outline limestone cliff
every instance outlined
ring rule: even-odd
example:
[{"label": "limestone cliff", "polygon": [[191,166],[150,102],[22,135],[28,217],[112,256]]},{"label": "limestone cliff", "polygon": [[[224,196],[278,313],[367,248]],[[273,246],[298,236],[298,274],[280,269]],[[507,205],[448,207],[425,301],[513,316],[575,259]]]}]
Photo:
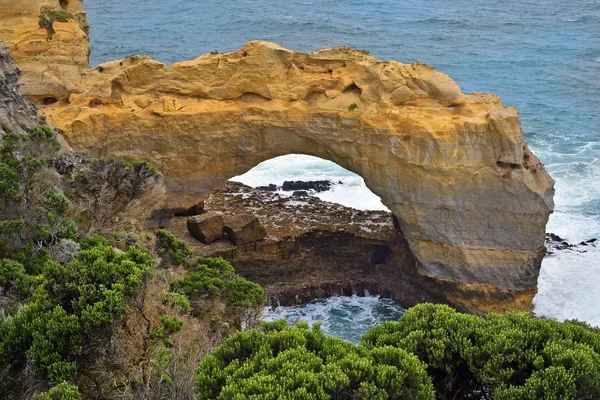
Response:
[{"label": "limestone cliff", "polygon": [[[534,294],[543,251],[545,226],[553,207],[553,181],[523,140],[517,109],[503,106],[498,96],[487,94],[464,94],[452,79],[426,65],[379,61],[363,51],[340,47],[308,53],[290,51],[270,42],[251,42],[236,52],[204,55],[197,59],[168,66],[146,57],[136,56],[85,69],[88,46],[84,30],[76,22],[61,24],[53,41],[44,40],[45,31],[34,30],[36,9],[48,1],[37,0],[32,2],[16,1],[17,6],[3,7],[2,21],[23,21],[0,30],[0,39],[6,39],[25,73],[22,82],[30,99],[46,105],[41,110],[75,148],[97,156],[114,155],[134,159],[146,159],[158,166],[165,176],[169,198],[166,208],[187,208],[229,179],[272,157],[292,153],[310,154],[331,160],[365,178],[366,184],[392,210],[418,264],[419,273],[446,287],[446,301],[458,307],[485,312],[486,308],[478,299],[495,299],[504,303],[504,309],[528,309]],[[80,0],[58,4],[73,8]]]},{"label": "limestone cliff", "polygon": [[[20,92],[34,103],[49,104],[58,100],[68,100],[70,94],[80,91],[81,75],[89,68],[88,61],[90,49],[87,33],[89,29],[85,12],[82,5],[82,0],[0,0],[0,40],[4,41],[21,73],[20,82],[23,86]],[[55,34],[49,41],[47,31],[40,27],[40,16],[43,12],[60,11],[67,11],[73,16],[73,20],[63,23],[54,23]]]}]

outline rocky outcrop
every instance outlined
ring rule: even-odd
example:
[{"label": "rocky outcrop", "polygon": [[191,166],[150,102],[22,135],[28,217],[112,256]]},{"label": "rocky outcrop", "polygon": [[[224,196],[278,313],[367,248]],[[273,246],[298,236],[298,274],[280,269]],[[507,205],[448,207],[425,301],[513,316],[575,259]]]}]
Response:
[{"label": "rocky outcrop", "polygon": [[187,229],[192,236],[203,243],[208,244],[223,237],[223,233],[224,223],[221,214],[210,212],[212,213],[206,213],[192,217],[187,220]]},{"label": "rocky outcrop", "polygon": [[[57,101],[68,101],[70,94],[83,92],[83,77],[89,68],[88,62],[90,51],[88,36],[89,29],[85,12],[82,5],[82,0],[0,0],[0,40],[4,41],[14,59],[15,63],[22,72],[20,79],[23,95],[33,102],[39,105],[51,104]],[[48,40],[48,32],[40,26],[40,13],[52,11],[67,11],[73,16],[72,20],[62,23],[56,21],[53,25],[55,31],[52,40]]]},{"label": "rocky outcrop", "polygon": [[[51,123],[63,131],[71,146],[98,156],[113,155],[133,159],[146,159],[157,165],[166,178],[169,208],[188,208],[231,177],[245,172],[266,159],[294,152],[323,157],[359,174],[397,218],[399,227],[418,265],[418,273],[435,281],[441,287],[449,287],[444,300],[459,307],[483,311],[492,298],[507,309],[528,309],[535,292],[543,250],[545,226],[553,207],[553,181],[523,140],[517,109],[503,106],[498,96],[478,93],[464,94],[452,79],[426,65],[379,61],[365,52],[341,47],[306,53],[290,51],[270,42],[251,42],[236,52],[204,55],[197,59],[168,66],[147,57],[135,56],[85,69],[88,46],[84,31],[76,22],[61,24],[53,41],[39,40],[46,32],[33,29],[40,5],[51,0],[36,0],[2,8],[8,24],[0,33],[1,38],[23,36],[27,38],[38,36],[34,57],[32,39],[25,40],[26,46],[13,45],[18,64],[26,70],[22,83],[31,99],[46,105],[41,110]],[[47,53],[54,72],[41,71],[35,61]],[[80,1],[70,0],[68,8]],[[23,20],[23,28],[14,21]]]},{"label": "rocky outcrop", "polygon": [[13,68],[11,55],[0,40],[0,141],[4,134],[12,132],[19,133],[25,133],[29,127],[43,123],[45,119],[38,114],[37,108],[23,97],[19,91],[17,81],[19,76],[19,72]]},{"label": "rocky outcrop", "polygon": [[224,224],[224,233],[226,233],[228,238],[233,244],[242,245],[254,242],[265,238],[267,234],[266,231],[259,221],[257,217],[252,214],[246,213],[239,213],[228,218]]}]

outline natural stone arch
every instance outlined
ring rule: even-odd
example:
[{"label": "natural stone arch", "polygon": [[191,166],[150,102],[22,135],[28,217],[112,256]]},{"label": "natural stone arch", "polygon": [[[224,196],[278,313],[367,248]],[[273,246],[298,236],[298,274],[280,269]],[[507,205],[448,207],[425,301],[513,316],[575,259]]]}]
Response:
[{"label": "natural stone arch", "polygon": [[[364,52],[341,47],[309,53],[292,52],[271,43],[253,41],[234,53],[204,55],[197,59],[168,66],[145,57],[135,56],[88,69],[77,60],[75,69],[44,73],[49,82],[60,81],[60,76],[68,73],[68,84],[57,97],[55,87],[34,77],[42,62],[23,54],[22,62],[27,72],[26,90],[34,100],[52,97],[60,101],[41,108],[51,124],[61,129],[71,146],[99,156],[115,155],[133,159],[147,159],[159,167],[165,176],[169,198],[166,207],[188,207],[221,183],[271,157],[291,153],[311,154],[330,160],[362,176],[369,187],[395,215],[418,263],[420,273],[436,281],[446,294],[447,302],[477,311],[489,310],[528,309],[535,292],[544,243],[545,226],[552,209],[553,182],[524,142],[516,109],[502,106],[498,96],[487,94],[463,94],[455,81],[425,65],[378,61]],[[46,54],[53,63],[52,45]],[[62,52],[56,57],[64,63]]]}]

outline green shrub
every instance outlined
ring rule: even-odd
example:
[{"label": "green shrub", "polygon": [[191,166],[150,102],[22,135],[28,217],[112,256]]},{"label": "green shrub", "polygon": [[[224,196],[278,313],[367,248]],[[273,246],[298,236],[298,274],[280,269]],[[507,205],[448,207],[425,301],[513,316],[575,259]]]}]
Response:
[{"label": "green shrub", "polygon": [[32,288],[35,278],[27,273],[23,265],[19,261],[8,259],[0,260],[0,287],[4,287],[4,291],[17,297],[17,299],[22,300],[28,297],[31,288]]},{"label": "green shrub", "polygon": [[188,245],[182,240],[173,235],[172,233],[165,229],[159,229],[156,234],[157,236],[157,242],[156,247],[157,253],[162,259],[161,266],[166,268],[175,265],[180,265],[187,266],[189,256],[191,256],[192,252]]},{"label": "green shrub", "polygon": [[[25,365],[26,360],[32,360],[39,376],[56,382],[69,379],[77,370],[77,358],[83,353],[86,342],[97,329],[118,319],[126,311],[126,299],[135,295],[154,265],[154,261],[149,254],[133,247],[126,252],[120,252],[107,245],[105,238],[93,237],[81,242],[82,249],[71,263],[64,265],[48,260],[43,264],[42,274],[36,278],[36,288],[30,300],[14,315],[5,321],[0,327],[0,366],[11,366],[17,370]],[[17,274],[23,272],[17,267]]]},{"label": "green shrub", "polygon": [[66,382],[62,382],[48,391],[48,392],[41,393],[34,396],[34,400],[81,400],[82,397],[77,387],[69,384]]},{"label": "green shrub", "polygon": [[361,346],[370,349],[385,346],[400,348],[412,353],[428,365],[428,370],[440,398],[479,398],[483,395],[497,399],[531,399],[544,398],[579,399],[600,397],[600,335],[586,324],[575,322],[560,322],[532,317],[529,313],[509,313],[505,316],[490,313],[486,318],[459,313],[449,307],[441,305],[421,304],[410,309],[396,322],[386,322],[372,329],[362,338]]},{"label": "green shrub", "polygon": [[288,328],[284,320],[273,323],[265,323],[261,331],[249,331],[236,333],[202,362],[197,371],[196,381],[199,399],[405,399],[434,399],[433,385],[425,372],[425,365],[414,356],[400,349],[390,347],[380,348],[369,351],[336,338],[326,336],[316,323],[310,330],[305,322]]},{"label": "green shrub", "polygon": [[[56,151],[58,144],[54,130],[46,125],[38,125],[29,128],[27,135],[10,133],[3,136],[3,142],[0,148],[0,207],[4,211],[0,217],[0,258],[14,257],[24,251],[30,253],[37,252],[41,248],[49,248],[63,239],[73,239],[76,228],[75,223],[67,217],[70,206],[70,202],[59,187],[57,182],[45,167],[45,160]],[[7,215],[13,219],[6,219]]]},{"label": "green shrub", "polygon": [[352,103],[348,108],[348,112],[349,111],[351,112],[356,110],[357,108],[358,110],[358,105],[356,103]]},{"label": "green shrub", "polygon": [[226,300],[227,306],[230,310],[235,310],[239,308],[252,308],[264,305],[266,298],[263,289],[258,285],[243,278],[236,276],[235,271],[229,262],[221,258],[199,258],[194,264],[190,266],[190,271],[183,279],[173,282],[173,287],[178,290],[182,291],[189,299],[194,300],[211,297],[221,297]]}]

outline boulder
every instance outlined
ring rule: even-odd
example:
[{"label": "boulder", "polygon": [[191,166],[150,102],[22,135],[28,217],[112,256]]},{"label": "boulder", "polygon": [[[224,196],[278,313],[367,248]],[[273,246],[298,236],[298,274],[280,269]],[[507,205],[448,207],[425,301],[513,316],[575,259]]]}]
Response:
[{"label": "boulder", "polygon": [[187,229],[192,236],[203,243],[208,244],[223,237],[223,230],[224,224],[222,215],[217,213],[210,212],[192,217],[187,220]]},{"label": "boulder", "polygon": [[265,238],[267,234],[265,229],[256,216],[249,214],[238,214],[228,218],[225,224],[224,230],[231,242],[237,245],[241,245],[257,241]]}]

